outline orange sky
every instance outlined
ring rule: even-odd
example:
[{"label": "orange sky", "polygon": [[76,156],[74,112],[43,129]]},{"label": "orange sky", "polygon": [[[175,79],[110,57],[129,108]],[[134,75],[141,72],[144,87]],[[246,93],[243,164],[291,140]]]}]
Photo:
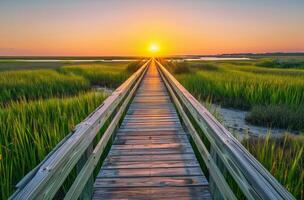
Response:
[{"label": "orange sky", "polygon": [[148,45],[153,42],[158,43],[160,47],[160,54],[164,55],[189,54],[211,54],[245,52],[304,51],[304,28],[303,24],[304,18],[304,1],[296,0],[290,1],[270,0],[263,2],[235,0],[231,1],[200,1],[196,0],[190,1],[150,1],[146,0],[140,1],[121,1],[115,0],[103,2],[95,0],[87,1],[74,0],[41,2],[30,0],[22,2],[15,0],[0,2],[0,55],[53,55],[72,56],[127,55],[148,55]]}]

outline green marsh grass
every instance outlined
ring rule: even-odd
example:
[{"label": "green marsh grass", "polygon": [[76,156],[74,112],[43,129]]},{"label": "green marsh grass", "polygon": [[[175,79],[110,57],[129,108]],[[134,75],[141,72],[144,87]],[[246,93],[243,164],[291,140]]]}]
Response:
[{"label": "green marsh grass", "polygon": [[300,106],[304,101],[304,76],[297,77],[291,76],[281,75],[263,74],[259,75],[246,72],[232,68],[222,68],[224,67],[212,70],[197,70],[193,73],[181,74],[176,76],[185,87],[195,94],[204,97],[211,97],[214,101],[223,103],[225,105],[240,107],[250,107],[253,105],[274,105],[283,104],[293,106]]},{"label": "green marsh grass", "polygon": [[[297,112],[304,104],[304,70],[296,69],[279,69],[258,67],[254,66],[257,61],[212,61],[196,61],[194,62],[178,62],[165,64],[168,69],[175,74],[175,77],[193,94],[202,100],[207,98],[211,98],[213,102],[220,104],[224,107],[233,107],[248,110],[252,110],[253,113],[247,118],[249,122],[259,125],[272,125],[273,127],[290,128],[297,130],[304,130],[304,123],[298,123],[300,120],[294,120],[298,115],[299,119],[304,119],[304,112]],[[267,116],[270,121],[266,121],[266,117],[265,112],[261,113],[256,113],[263,110],[257,108],[263,106],[268,110]],[[185,68],[189,72],[175,73],[175,69]],[[281,116],[277,116],[282,109],[277,108],[284,108],[285,114]],[[265,120],[259,117],[259,114],[265,116]],[[259,118],[255,120],[255,117]]]},{"label": "green marsh grass", "polygon": [[[36,68],[24,70],[25,67],[16,66],[13,70],[6,71],[4,70],[0,72],[0,189],[0,199],[6,199],[11,195],[14,190],[14,185],[27,173],[36,166],[59,141],[70,132],[75,125],[87,117],[106,97],[106,93],[100,92],[87,92],[94,85],[104,86],[114,88],[121,84],[125,79],[134,72],[127,69],[131,62],[102,62],[100,63],[92,63],[70,64],[52,69],[44,69]],[[138,67],[136,63],[133,67]]]},{"label": "green marsh grass", "polygon": [[27,173],[36,166],[59,141],[70,132],[75,125],[80,122],[104,100],[106,96],[104,93],[96,93],[90,92],[88,93],[80,94],[74,97],[64,98],[54,98],[46,100],[40,100],[29,102],[17,102],[10,105],[9,107],[0,109],[0,186],[0,199],[7,199],[14,190],[14,185]]},{"label": "green marsh grass", "polygon": [[304,60],[294,59],[287,59],[269,58],[265,58],[260,61],[256,63],[256,66],[259,66],[271,68],[303,68],[304,70]]},{"label": "green marsh grass", "polygon": [[272,127],[285,128],[291,130],[304,130],[304,105],[300,106],[295,109],[290,109],[288,106],[284,105],[273,105],[263,106],[259,105],[257,106],[253,106],[250,111],[248,115],[245,118],[246,122],[257,125],[262,125],[266,127]]},{"label": "green marsh grass", "polygon": [[76,94],[80,91],[88,90],[90,86],[88,81],[82,77],[78,76],[68,76],[57,72],[53,70],[20,70],[18,71],[6,71],[0,72],[0,105],[3,105],[13,101],[28,100],[32,100],[44,98],[57,97],[72,95]]},{"label": "green marsh grass", "polygon": [[128,64],[126,70],[131,73],[133,73],[137,71],[145,62],[144,60],[137,60],[139,61],[135,61]]},{"label": "green marsh grass", "polygon": [[131,73],[127,71],[127,67],[129,63],[130,62],[123,62],[119,63],[115,62],[110,62],[108,63],[104,63],[86,64],[70,65],[60,68],[60,71],[66,74],[78,75],[81,76],[90,81],[91,85],[98,85],[107,87],[114,88],[118,86],[125,80],[129,77]]},{"label": "green marsh grass", "polygon": [[257,158],[270,173],[288,190],[298,199],[304,199],[304,168],[303,170],[304,162],[304,136],[294,136],[287,134],[283,137],[279,138],[271,138],[269,134],[264,138],[251,138],[243,140],[242,143],[249,151],[253,155]]},{"label": "green marsh grass", "polygon": [[0,59],[0,71],[8,71],[23,70],[27,70],[46,69],[57,69],[65,63],[59,62],[50,62],[44,61],[40,62],[20,61],[10,60],[12,59],[4,60]]},{"label": "green marsh grass", "polygon": [[[211,100],[224,106],[241,108],[246,109],[251,109],[251,116],[249,115],[247,120],[262,120],[253,122],[259,125],[272,125],[277,127],[288,128],[303,130],[304,126],[303,120],[304,118],[303,110],[304,100],[304,70],[294,69],[279,69],[259,67],[255,66],[256,61],[210,62],[203,62],[195,62],[163,63],[175,76],[193,95],[202,100]],[[261,164],[285,187],[298,199],[304,199],[303,189],[304,187],[304,157],[303,153],[304,149],[304,136],[298,136],[286,135],[280,138],[273,138],[269,135],[264,138],[251,138],[245,139],[241,142]],[[186,73],[178,73],[173,69],[180,65],[176,68],[187,68]],[[232,186],[234,190],[239,191],[234,183]],[[228,178],[229,183],[232,181]]]}]

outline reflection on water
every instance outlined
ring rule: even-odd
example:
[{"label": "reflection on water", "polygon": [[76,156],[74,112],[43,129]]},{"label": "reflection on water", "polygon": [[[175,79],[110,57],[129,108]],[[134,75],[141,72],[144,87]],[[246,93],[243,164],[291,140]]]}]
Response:
[{"label": "reflection on water", "polygon": [[185,59],[183,60],[192,61],[203,60],[208,61],[227,60],[250,60],[250,58],[240,57],[201,57],[199,58],[193,58]]},{"label": "reflection on water", "polygon": [[200,57],[198,58],[187,58],[179,59],[181,58],[177,59],[168,59],[168,61],[175,61],[179,62],[188,61],[223,61],[227,60],[225,61],[233,60],[231,61],[236,60],[251,60],[250,58],[242,57]]}]

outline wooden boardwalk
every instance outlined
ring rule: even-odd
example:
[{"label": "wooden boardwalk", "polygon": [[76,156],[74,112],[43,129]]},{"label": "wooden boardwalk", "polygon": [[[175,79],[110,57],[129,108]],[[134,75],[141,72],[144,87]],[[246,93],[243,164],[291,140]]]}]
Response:
[{"label": "wooden boardwalk", "polygon": [[116,134],[116,137],[108,155],[94,184],[93,199],[170,199],[174,198],[183,199],[211,199],[208,182],[201,169],[186,135],[182,127],[175,109],[171,101],[165,86],[156,67],[154,62],[152,62],[135,96],[119,129]]},{"label": "wooden boardwalk", "polygon": [[[77,176],[68,190],[64,195],[64,200],[85,199],[216,199],[223,199],[236,200],[235,190],[231,189],[231,176],[246,199],[268,199],[294,200],[296,199],[257,161],[228,130],[179,83],[161,63],[153,58],[147,61],[92,112],[89,116],[80,123],[33,169],[16,184],[16,191],[9,199],[14,200],[53,199],[59,194],[63,185],[72,174],[76,167]],[[108,154],[94,183],[94,171],[98,165],[107,145],[114,136],[115,139]],[[190,136],[208,171],[208,181],[202,172],[189,141]],[[108,120],[111,120],[103,134],[95,145],[96,137],[102,128]],[[202,135],[207,140],[208,146],[201,139]],[[186,128],[187,134],[181,125],[181,119]],[[118,123],[123,116],[123,123]],[[122,115],[127,112],[126,116]]]}]

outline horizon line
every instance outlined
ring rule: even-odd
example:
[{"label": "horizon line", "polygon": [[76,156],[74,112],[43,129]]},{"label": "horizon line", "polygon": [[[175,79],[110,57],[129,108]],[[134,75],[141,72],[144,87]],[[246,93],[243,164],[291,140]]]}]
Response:
[{"label": "horizon line", "polygon": [[[209,56],[218,56],[237,55],[258,55],[277,54],[304,54],[304,51],[275,51],[271,52],[249,52],[229,53],[209,54],[177,54],[159,55],[155,57],[172,57],[191,56],[204,56],[202,57]],[[96,55],[98,56],[92,55],[0,55],[0,58],[12,58],[37,57],[41,58],[45,57],[49,58],[56,57],[68,58],[71,57],[86,58],[90,57],[92,58],[105,57],[103,58],[112,57],[154,57],[156,56],[140,55]]]}]

